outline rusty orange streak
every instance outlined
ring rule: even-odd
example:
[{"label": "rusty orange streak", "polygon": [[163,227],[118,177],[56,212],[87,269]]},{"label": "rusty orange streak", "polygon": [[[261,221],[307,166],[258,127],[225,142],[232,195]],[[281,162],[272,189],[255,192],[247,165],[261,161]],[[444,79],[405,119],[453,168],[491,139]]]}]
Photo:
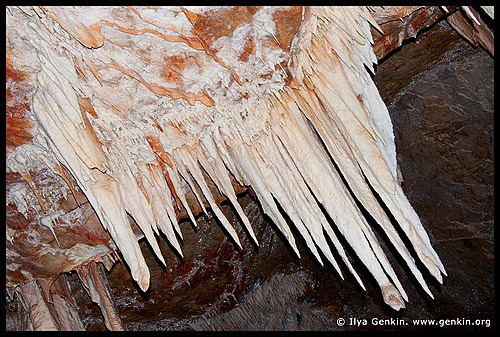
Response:
[{"label": "rusty orange streak", "polygon": [[[176,33],[179,33],[176,27],[172,26],[164,26],[154,23],[154,22],[143,18],[139,11],[134,8],[131,6],[127,6],[127,8],[136,14],[141,20],[150,24],[154,26],[159,28],[164,29],[170,30]],[[182,10],[182,7],[181,8]]]},{"label": "rusty orange streak", "polygon": [[169,175],[168,171],[163,162],[160,158],[157,158],[157,160],[167,181],[167,183],[170,189],[175,201],[175,205],[174,205],[177,211],[180,212],[181,210],[181,204],[179,199],[176,193],[175,187],[174,186]]},{"label": "rusty orange streak", "polygon": [[[99,25],[106,24],[125,33],[136,35],[147,33],[153,34],[169,42],[182,42],[194,49],[199,50],[203,50],[206,54],[210,56],[223,67],[229,70],[233,75],[238,84],[242,85],[242,83],[235,71],[218,58],[201,36],[195,33],[191,36],[186,37],[177,32],[173,27],[161,27],[143,19],[137,11],[131,7],[128,8],[138,15],[140,19],[157,27],[171,30],[180,35],[178,36],[168,36],[156,30],[148,28],[139,29],[125,28],[115,23],[104,20],[98,22]],[[186,9],[182,9],[184,13],[186,13]]]},{"label": "rusty orange streak", "polygon": [[149,33],[157,36],[169,42],[182,42],[186,44],[192,48],[198,50],[204,50],[204,49],[199,40],[195,37],[185,37],[179,34],[179,36],[169,36],[162,33],[156,30],[148,28],[139,29],[135,29],[122,27],[116,23],[110,22],[106,20],[101,20],[98,24],[106,24],[125,33],[136,35],[140,35],[144,33]]},{"label": "rusty orange streak", "polygon": [[157,121],[154,121],[154,126],[157,127],[163,134],[163,129]]},{"label": "rusty orange streak", "polygon": [[73,196],[78,206],[80,206],[80,204],[78,200],[76,192],[72,184],[69,180],[63,169],[62,165],[58,163],[54,169],[55,172],[62,177],[62,178],[66,183],[70,189]]},{"label": "rusty orange streak", "polygon": [[169,167],[173,169],[173,165],[167,155],[158,139],[152,136],[148,135],[146,138],[149,144],[157,156],[158,155],[167,165],[168,163]]},{"label": "rusty orange streak", "polygon": [[142,78],[136,71],[130,69],[128,70],[121,66],[112,58],[111,61],[108,65],[112,67],[126,75],[140,82],[145,86],[152,92],[158,95],[168,95],[174,99],[183,98],[187,100],[190,105],[194,105],[196,99],[206,106],[211,106],[215,105],[215,102],[204,89],[201,93],[188,93],[178,89],[174,88],[166,88],[159,85],[155,83],[149,83]]},{"label": "rusty orange streak", "polygon": [[195,25],[198,19],[198,15],[195,13],[188,10],[183,7],[180,7],[182,11],[188,20],[192,25]]},{"label": "rusty orange streak", "polygon": [[180,202],[176,193],[175,188],[172,182],[167,169],[164,164],[165,162],[173,170],[173,165],[163,148],[159,140],[159,139],[149,135],[146,138],[149,144],[157,156],[157,160],[167,181],[167,183],[176,202],[176,208],[180,213]]}]

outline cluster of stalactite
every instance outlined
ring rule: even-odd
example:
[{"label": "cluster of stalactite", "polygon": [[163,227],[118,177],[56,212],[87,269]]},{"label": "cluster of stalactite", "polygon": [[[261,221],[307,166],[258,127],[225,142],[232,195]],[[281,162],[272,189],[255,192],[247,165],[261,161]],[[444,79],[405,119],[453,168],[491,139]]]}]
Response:
[{"label": "cluster of stalactite", "polygon": [[[196,221],[186,196],[188,192],[194,194],[202,210],[208,205],[235,244],[241,246],[238,235],[223,213],[210,187],[214,184],[222,196],[230,201],[255,244],[259,244],[250,224],[238,202],[233,182],[252,189],[264,211],[283,234],[295,254],[300,255],[289,224],[296,228],[317,260],[323,265],[323,256],[342,277],[344,266],[365,287],[339,240],[342,236],[379,284],[384,301],[396,310],[403,308],[408,298],[372,228],[358,206],[358,201],[383,230],[422,288],[432,297],[414,257],[441,283],[445,269],[431,245],[426,232],[400,186],[391,119],[370,75],[377,60],[373,51],[370,25],[379,29],[366,7],[316,7],[302,10],[301,22],[288,51],[274,47],[266,50],[274,57],[262,55],[265,44],[254,42],[253,51],[237,62],[231,60],[243,49],[228,51],[226,45],[218,46],[218,53],[199,34],[164,24],[140,10],[131,10],[143,26],[126,27],[124,23],[103,19],[95,22],[79,17],[84,11],[45,7],[10,9],[11,22],[24,25],[25,31],[12,41],[11,53],[32,57],[26,64],[37,76],[31,105],[35,142],[12,150],[7,159],[8,168],[30,179],[28,167],[42,165],[63,178],[72,193],[76,193],[64,172],[68,172],[86,197],[130,269],[133,278],[144,292],[149,288],[150,274],[128,216],[132,217],[160,261],[165,263],[157,241],[160,231],[182,258],[182,235],[176,214],[183,209],[196,227]],[[109,330],[122,328],[101,268],[92,262],[78,269],[78,275],[93,301],[99,304]],[[148,69],[159,64],[144,52],[163,42],[166,54],[171,46],[179,53],[197,53],[195,62],[168,84],[160,85],[155,72]],[[33,280],[18,288],[26,308],[43,310],[32,301],[41,301],[40,287]],[[57,313],[46,319],[33,313],[32,324],[43,321],[43,328],[64,327],[65,317],[75,317],[67,305],[65,314]],[[251,38],[276,39],[272,28],[262,34],[257,18],[273,15],[260,9],[246,32]],[[183,27],[194,27],[203,13],[183,9],[165,11],[184,18]],[[193,69],[197,70],[201,85],[188,84]],[[123,55],[128,43],[138,45],[135,55]],[[411,255],[400,232],[407,238],[416,256]],[[383,209],[383,204],[396,220],[398,229]],[[57,296],[42,302],[56,307]],[[143,34],[152,34],[156,39],[140,39]],[[126,63],[132,57],[145,64]],[[332,248],[336,250],[343,263],[335,259]],[[27,42],[27,51],[18,49]]]}]

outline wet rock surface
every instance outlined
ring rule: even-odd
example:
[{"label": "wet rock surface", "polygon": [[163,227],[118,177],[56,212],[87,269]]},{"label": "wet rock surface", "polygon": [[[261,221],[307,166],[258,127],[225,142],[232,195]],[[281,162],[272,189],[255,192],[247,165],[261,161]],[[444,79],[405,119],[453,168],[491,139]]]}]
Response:
[{"label": "wet rock surface", "polygon": [[493,319],[493,183],[494,179],[493,156],[494,115],[493,102],[493,59],[482,50],[458,47],[446,55],[441,62],[415,78],[396,98],[389,107],[394,120],[399,165],[406,182],[403,188],[428,231],[432,241],[448,272],[442,287],[438,288],[435,301],[425,305],[427,312],[420,314],[441,318]]},{"label": "wet rock surface", "polygon": [[[260,245],[255,247],[229,206],[223,205],[226,216],[238,232],[243,248],[239,251],[214,218],[198,217],[198,230],[188,222],[181,222],[183,259],[176,255],[165,240],[159,240],[167,265],[164,269],[143,240],[141,246],[151,273],[151,288],[144,295],[134,283],[125,265],[118,262],[107,276],[125,330],[180,330],[213,329],[278,330],[283,329],[306,330],[421,330],[432,329],[446,330],[493,329],[493,316],[493,225],[493,59],[481,49],[473,49],[445,26],[439,25],[434,28],[436,35],[446,37],[440,49],[432,44],[433,37],[422,37],[406,44],[377,67],[376,82],[392,116],[399,164],[404,180],[403,189],[421,219],[448,273],[442,286],[424,273],[435,299],[430,298],[418,286],[408,270],[387,244],[384,248],[409,297],[406,309],[396,312],[384,304],[377,286],[343,241],[347,251],[367,288],[364,292],[344,268],[345,280],[341,279],[331,266],[319,266],[294,232],[302,259],[296,257],[250,195],[240,196],[240,202],[251,222]],[[105,330],[101,312],[78,283],[78,277],[74,273],[68,278],[86,330]],[[244,313],[237,309],[259,304],[263,296],[269,298],[268,320],[259,319],[255,311],[249,310]],[[455,324],[447,326],[417,326],[412,319],[455,320]],[[476,319],[484,320],[481,325],[467,325],[467,319],[474,323]],[[7,300],[8,311],[14,313],[15,305]],[[247,325],[237,326],[240,319],[247,319]],[[291,290],[283,284],[287,282],[297,285]],[[382,242],[388,242],[379,231]],[[15,318],[8,323],[15,327]]]}]

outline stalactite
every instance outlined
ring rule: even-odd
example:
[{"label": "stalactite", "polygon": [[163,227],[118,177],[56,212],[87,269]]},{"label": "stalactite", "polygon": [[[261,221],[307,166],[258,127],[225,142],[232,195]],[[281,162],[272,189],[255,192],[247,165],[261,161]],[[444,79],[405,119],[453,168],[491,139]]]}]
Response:
[{"label": "stalactite", "polygon": [[102,264],[99,264],[92,260],[88,265],[82,266],[78,269],[78,275],[85,289],[93,301],[98,304],[103,314],[105,324],[107,328],[112,331],[123,331],[123,328],[119,314],[113,299],[111,290],[107,281]]},{"label": "stalactite", "polygon": [[57,323],[50,313],[48,306],[44,301],[40,290],[35,279],[22,285],[19,292],[22,298],[21,302],[25,307],[29,314],[30,324],[34,331],[40,330],[43,331],[57,331],[58,329]]},{"label": "stalactite", "polygon": [[52,300],[48,301],[45,297],[36,279],[23,284],[16,289],[19,301],[27,313],[26,317],[20,320],[25,321],[28,329],[36,331],[82,331],[84,328],[76,310],[69,304],[67,299],[56,293],[51,296]]}]

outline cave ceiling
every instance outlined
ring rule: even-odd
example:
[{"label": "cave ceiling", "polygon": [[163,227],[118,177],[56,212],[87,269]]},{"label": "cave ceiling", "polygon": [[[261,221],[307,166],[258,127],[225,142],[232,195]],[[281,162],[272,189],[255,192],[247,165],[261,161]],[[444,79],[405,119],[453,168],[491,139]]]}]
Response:
[{"label": "cave ceiling", "polygon": [[[301,257],[298,245],[305,245],[316,262],[365,290],[363,272],[373,276],[383,302],[396,311],[412,303],[367,218],[382,229],[419,289],[434,298],[427,281],[442,283],[448,272],[433,247],[425,229],[402,188],[391,118],[373,78],[377,63],[386,60],[408,40],[445,19],[467,42],[493,55],[493,34],[484,20],[493,19],[493,9],[451,6],[289,7],[44,7],[10,6],[6,8],[6,280],[8,295],[20,297],[29,316],[28,330],[82,329],[66,279],[60,276],[76,273],[83,287],[101,310],[107,330],[123,329],[106,275],[117,264],[125,265],[141,293],[149,290],[151,273],[139,242],[146,242],[161,267],[170,268],[161,241],[181,262],[189,239],[182,237],[187,225],[197,231],[200,217],[215,218],[232,245],[241,251],[248,239],[254,249],[264,249],[239,197],[250,193],[276,228],[292,256]],[[245,230],[237,231],[223,205],[229,204]],[[354,254],[362,270],[348,255]]]}]

